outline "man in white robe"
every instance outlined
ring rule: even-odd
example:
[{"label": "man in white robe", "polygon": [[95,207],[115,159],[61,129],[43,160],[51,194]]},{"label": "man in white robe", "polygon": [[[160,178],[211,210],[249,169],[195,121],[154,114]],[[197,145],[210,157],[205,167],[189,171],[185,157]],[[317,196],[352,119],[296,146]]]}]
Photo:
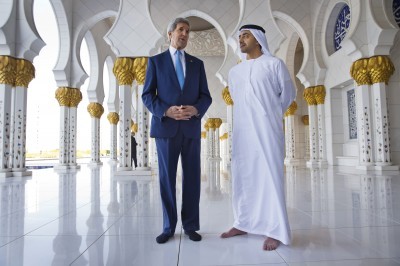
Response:
[{"label": "man in white robe", "polygon": [[269,51],[264,29],[256,25],[243,25],[239,31],[239,41],[243,61],[231,69],[229,73],[229,90],[234,103],[233,108],[233,116],[232,173],[234,223],[232,228],[220,236],[223,238],[227,238],[248,233],[266,236],[263,246],[263,250],[275,250],[281,242],[286,245],[290,244],[291,237],[285,201],[284,186],[284,147],[283,114],[295,98],[296,92],[286,66],[283,61],[271,55]]}]

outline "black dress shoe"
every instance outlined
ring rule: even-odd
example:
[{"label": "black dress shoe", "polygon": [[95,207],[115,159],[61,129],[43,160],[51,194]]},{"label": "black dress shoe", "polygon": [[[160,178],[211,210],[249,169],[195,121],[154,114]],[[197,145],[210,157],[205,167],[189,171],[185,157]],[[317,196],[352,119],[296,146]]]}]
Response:
[{"label": "black dress shoe", "polygon": [[202,237],[201,235],[194,231],[185,231],[185,234],[188,235],[190,240],[195,241],[201,241]]},{"label": "black dress shoe", "polygon": [[173,236],[165,233],[163,233],[161,234],[160,235],[156,237],[156,241],[159,245],[160,244],[166,243],[169,239],[170,238]]}]

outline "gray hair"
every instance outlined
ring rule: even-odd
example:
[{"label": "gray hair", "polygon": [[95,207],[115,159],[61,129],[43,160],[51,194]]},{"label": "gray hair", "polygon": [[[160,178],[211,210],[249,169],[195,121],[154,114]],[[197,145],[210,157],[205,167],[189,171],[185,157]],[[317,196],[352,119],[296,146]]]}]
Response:
[{"label": "gray hair", "polygon": [[180,17],[177,18],[170,22],[167,28],[167,36],[169,40],[168,32],[173,32],[176,28],[178,23],[184,23],[188,25],[190,30],[190,24],[188,20],[184,18]]}]

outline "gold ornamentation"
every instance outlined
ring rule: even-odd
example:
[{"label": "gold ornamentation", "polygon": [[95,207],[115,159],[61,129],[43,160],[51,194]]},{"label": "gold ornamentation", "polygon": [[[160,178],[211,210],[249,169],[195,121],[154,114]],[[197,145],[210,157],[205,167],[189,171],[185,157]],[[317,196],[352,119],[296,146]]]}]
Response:
[{"label": "gold ornamentation", "polygon": [[23,59],[17,59],[16,62],[17,68],[15,82],[15,86],[18,86],[27,88],[30,82],[35,76],[35,69],[33,65],[30,61]]},{"label": "gold ornamentation", "polygon": [[204,126],[204,128],[208,131],[211,127],[212,129],[212,119],[210,118],[208,118]]},{"label": "gold ornamentation", "polygon": [[70,98],[70,103],[69,107],[77,107],[78,105],[82,99],[82,94],[80,90],[76,88],[70,88],[71,97]]},{"label": "gold ornamentation", "polygon": [[309,125],[309,115],[306,115],[302,116],[302,121],[304,125]]},{"label": "gold ornamentation", "polygon": [[209,127],[210,129],[211,127],[214,131],[218,128],[219,128],[222,123],[222,119],[218,118],[208,118],[205,125],[204,126],[208,132]]},{"label": "gold ornamentation", "polygon": [[228,87],[225,87],[222,92],[222,97],[227,105],[233,105],[233,101],[230,94],[229,89]]},{"label": "gold ornamentation", "polygon": [[206,134],[207,132],[206,131],[202,131],[201,134],[201,138],[205,139],[206,138]]},{"label": "gold ornamentation", "polygon": [[138,131],[138,124],[134,123],[131,125],[131,132],[137,133]]},{"label": "gold ornamentation", "polygon": [[388,56],[375,56],[370,58],[369,58],[367,67],[368,71],[372,84],[385,82],[387,85],[391,75],[395,72],[395,68],[393,64]]},{"label": "gold ornamentation", "polygon": [[134,69],[136,81],[137,81],[138,85],[143,85],[145,81],[145,77],[146,73],[148,58],[146,57],[142,57],[134,59],[133,67]]},{"label": "gold ornamentation", "polygon": [[88,107],[87,105],[87,110],[91,116],[92,118],[96,118],[100,119],[103,113],[104,113],[104,109],[102,105],[100,103],[92,102],[93,103],[89,103]]},{"label": "gold ornamentation", "polygon": [[227,132],[223,134],[220,138],[220,140],[224,140],[228,139],[228,133]]},{"label": "gold ornamentation", "polygon": [[314,87],[314,96],[317,104],[324,104],[325,97],[326,95],[326,91],[324,86],[323,85],[319,85]]},{"label": "gold ornamentation", "polygon": [[1,55],[0,58],[0,84],[5,84],[9,85],[14,86],[17,68],[17,66],[16,59],[10,56],[5,56]]},{"label": "gold ornamentation", "polygon": [[353,63],[350,70],[350,74],[356,82],[358,86],[363,85],[372,85],[371,81],[370,76],[368,72],[368,60],[370,59],[365,58],[357,60]]},{"label": "gold ornamentation", "polygon": [[110,123],[110,124],[117,125],[119,121],[119,117],[118,113],[114,112],[110,112],[107,116],[107,118]]},{"label": "gold ornamentation", "polygon": [[133,81],[135,77],[134,64],[134,59],[126,57],[121,57],[116,59],[115,64],[114,62],[113,72],[118,81],[119,85],[132,85]]},{"label": "gold ornamentation", "polygon": [[314,95],[314,87],[309,87],[304,89],[303,96],[306,101],[308,105],[317,105],[317,102]]},{"label": "gold ornamentation", "polygon": [[55,97],[58,101],[60,106],[73,107],[77,107],[79,103],[82,99],[82,94],[80,90],[76,88],[64,87],[60,87],[56,90],[55,95]]},{"label": "gold ornamentation", "polygon": [[214,124],[213,122],[214,126],[214,129],[216,129],[220,127],[222,123],[222,119],[218,118],[214,118]]},{"label": "gold ornamentation", "polygon": [[297,105],[296,101],[293,101],[286,111],[284,115],[285,117],[294,115],[296,111],[298,106]]}]

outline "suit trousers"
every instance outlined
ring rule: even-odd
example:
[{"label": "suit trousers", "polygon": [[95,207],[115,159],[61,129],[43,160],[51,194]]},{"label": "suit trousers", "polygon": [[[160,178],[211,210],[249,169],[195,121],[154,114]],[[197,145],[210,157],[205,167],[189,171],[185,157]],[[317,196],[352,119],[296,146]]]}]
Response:
[{"label": "suit trousers", "polygon": [[182,173],[182,195],[181,218],[184,231],[195,231],[199,230],[199,207],[201,184],[200,176],[201,172],[200,165],[200,148],[201,143],[199,139],[186,138],[179,128],[177,134],[171,138],[156,138],[156,143],[158,155],[160,191],[161,195],[163,211],[163,233],[173,235],[175,231],[177,220],[176,191],[176,176],[179,157],[181,155]]}]

